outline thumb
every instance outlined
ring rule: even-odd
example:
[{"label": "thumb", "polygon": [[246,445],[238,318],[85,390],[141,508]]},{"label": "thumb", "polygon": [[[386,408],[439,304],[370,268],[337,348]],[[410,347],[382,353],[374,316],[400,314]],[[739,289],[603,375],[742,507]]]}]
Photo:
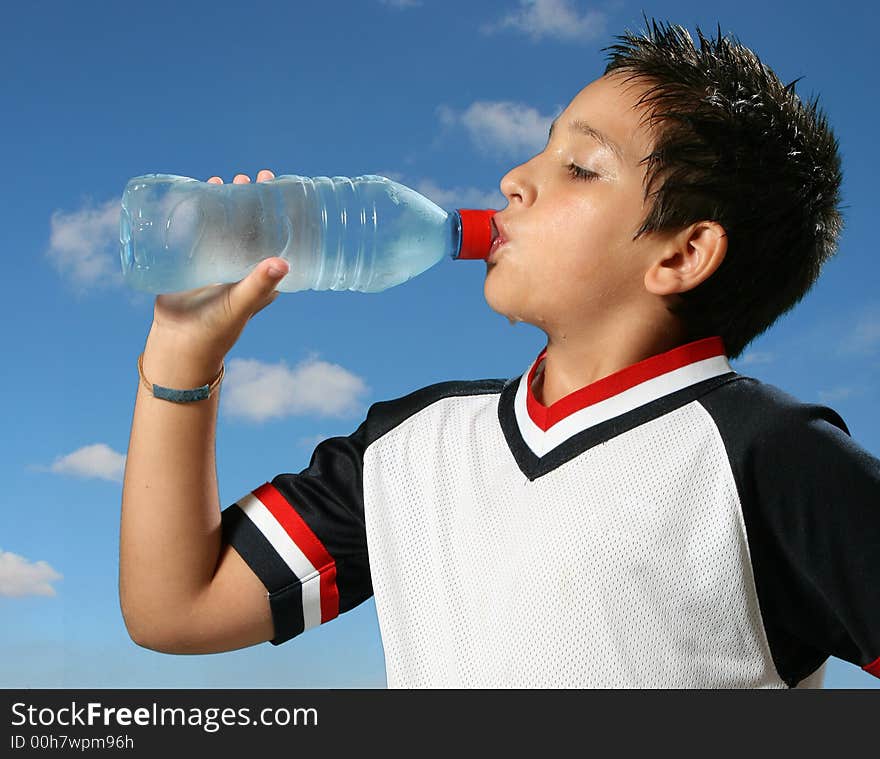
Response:
[{"label": "thumb", "polygon": [[283,277],[288,273],[290,266],[288,262],[277,257],[262,260],[244,279],[236,283],[229,291],[229,302],[232,312],[244,318],[248,318],[264,308],[272,302],[278,294],[275,288]]}]

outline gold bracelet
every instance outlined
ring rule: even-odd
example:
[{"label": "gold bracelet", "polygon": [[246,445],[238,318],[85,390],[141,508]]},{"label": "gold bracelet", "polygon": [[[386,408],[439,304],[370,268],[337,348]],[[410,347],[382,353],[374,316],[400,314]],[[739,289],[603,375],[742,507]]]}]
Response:
[{"label": "gold bracelet", "polygon": [[143,373],[143,352],[138,356],[138,372],[143,385],[156,398],[176,403],[188,403],[207,399],[219,385],[225,375],[225,363],[221,363],[221,368],[218,374],[211,383],[192,389],[182,390],[164,387],[149,382]]}]

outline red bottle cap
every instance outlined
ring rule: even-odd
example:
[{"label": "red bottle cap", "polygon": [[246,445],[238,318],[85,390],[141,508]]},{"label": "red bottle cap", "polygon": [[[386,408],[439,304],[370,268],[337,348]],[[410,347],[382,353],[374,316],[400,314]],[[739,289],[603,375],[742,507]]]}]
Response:
[{"label": "red bottle cap", "polygon": [[493,227],[491,220],[497,210],[492,209],[457,209],[461,222],[461,244],[457,259],[486,259],[493,239]]}]

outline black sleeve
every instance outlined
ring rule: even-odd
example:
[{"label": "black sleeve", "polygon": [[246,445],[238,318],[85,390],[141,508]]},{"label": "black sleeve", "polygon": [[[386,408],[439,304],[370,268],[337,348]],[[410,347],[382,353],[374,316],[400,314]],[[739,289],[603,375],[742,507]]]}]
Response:
[{"label": "black sleeve", "polygon": [[841,417],[829,407],[805,404],[771,386],[747,378],[730,384],[703,402],[715,418],[731,459],[745,520],[751,561],[764,625],[779,674],[792,687],[815,670],[830,655],[852,663],[880,677],[880,460],[855,443]]},{"label": "black sleeve", "polygon": [[328,438],[316,447],[308,467],[297,474],[280,474],[222,511],[223,541],[233,546],[258,576],[268,591],[275,633],[271,643],[277,645],[358,605],[372,595],[364,521],[363,480],[363,459],[365,447],[365,422],[351,436]]}]

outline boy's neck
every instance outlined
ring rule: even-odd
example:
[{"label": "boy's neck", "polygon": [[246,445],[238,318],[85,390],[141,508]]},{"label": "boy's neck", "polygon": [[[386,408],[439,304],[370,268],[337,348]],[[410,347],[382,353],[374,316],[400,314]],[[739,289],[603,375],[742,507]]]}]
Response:
[{"label": "boy's neck", "polygon": [[682,335],[661,333],[642,336],[630,334],[625,338],[621,335],[615,334],[574,341],[564,338],[554,338],[548,335],[547,348],[542,371],[536,378],[532,389],[534,397],[543,405],[548,407],[571,393],[649,357],[671,350],[686,341]]}]

